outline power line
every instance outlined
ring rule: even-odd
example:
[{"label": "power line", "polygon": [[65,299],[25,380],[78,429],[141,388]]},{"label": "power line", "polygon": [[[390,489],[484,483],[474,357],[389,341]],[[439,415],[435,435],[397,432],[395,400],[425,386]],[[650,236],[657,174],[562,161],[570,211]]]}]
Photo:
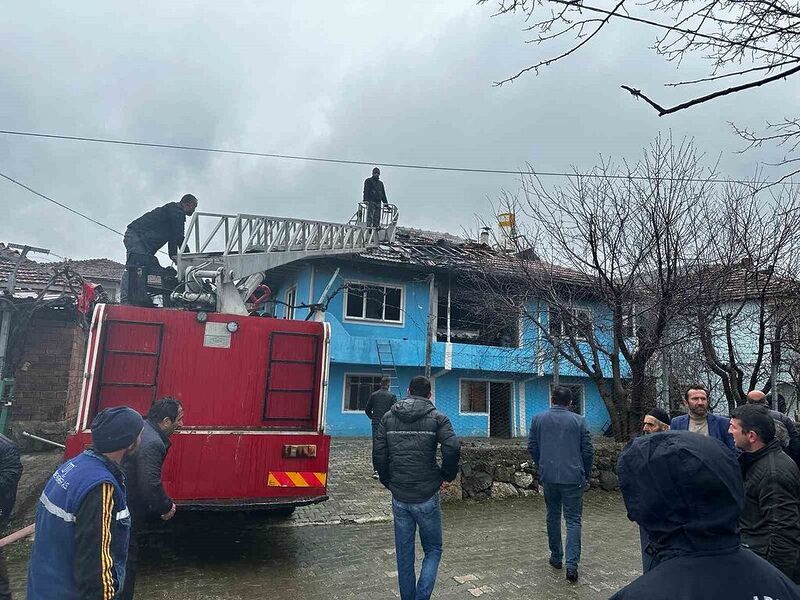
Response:
[{"label": "power line", "polygon": [[[540,177],[586,177],[621,180],[647,180],[648,176],[626,175],[617,175],[601,173],[584,173],[549,171],[521,170],[457,167],[403,163],[393,163],[282,154],[185,145],[91,137],[8,130],[0,130],[0,134],[15,136],[121,145],[139,147],[180,150],[246,156],[353,165],[378,166],[382,167],[479,174],[518,175],[530,175]],[[663,181],[684,182],[728,183],[749,184],[753,182],[724,178],[716,178],[664,177]],[[775,185],[781,181],[763,182],[763,185]],[[788,185],[800,185],[800,182],[787,182]]]},{"label": "power line", "polygon": [[35,190],[21,182],[1,172],[0,173],[0,177],[1,177],[18,186],[43,199],[69,211],[106,229],[121,236],[124,236],[121,232],[96,220],[89,216],[53,199]]}]

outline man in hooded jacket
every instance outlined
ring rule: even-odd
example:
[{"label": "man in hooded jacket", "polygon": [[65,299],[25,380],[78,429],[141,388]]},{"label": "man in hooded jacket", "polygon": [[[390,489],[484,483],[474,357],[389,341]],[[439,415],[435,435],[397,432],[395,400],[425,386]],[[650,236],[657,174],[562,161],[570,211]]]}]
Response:
[{"label": "man in hooded jacket", "polygon": [[610,600],[708,600],[712,599],[739,600],[800,600],[800,590],[779,570],[740,544],[737,522],[744,503],[744,492],[740,470],[735,456],[718,441],[696,433],[670,431],[640,437],[632,442],[620,455],[617,468],[628,517],[646,530],[650,540],[648,551],[652,554],[654,566],[650,570],[616,593]]},{"label": "man in hooded jacket", "polygon": [[[401,600],[427,600],[433,591],[442,551],[441,515],[438,491],[444,481],[452,481],[457,475],[460,452],[460,443],[447,416],[436,410],[431,401],[431,384],[426,377],[418,376],[411,380],[408,391],[409,397],[394,404],[381,420],[376,432],[373,445],[373,458],[381,483],[391,491],[392,497],[398,578]],[[424,556],[418,581],[415,572],[415,535],[418,526]],[[441,444],[442,465],[437,464],[436,451]]]}]

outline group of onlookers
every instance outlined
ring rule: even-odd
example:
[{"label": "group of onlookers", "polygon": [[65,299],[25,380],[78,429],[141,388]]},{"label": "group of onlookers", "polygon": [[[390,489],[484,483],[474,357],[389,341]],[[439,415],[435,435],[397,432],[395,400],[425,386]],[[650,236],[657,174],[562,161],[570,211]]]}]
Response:
[{"label": "group of onlookers", "polygon": [[136,410],[125,407],[108,408],[98,413],[91,423],[92,447],[62,464],[48,481],[40,497],[36,515],[35,538],[28,570],[27,600],[128,600],[134,597],[140,533],[149,520],[166,521],[174,516],[176,507],[163,488],[161,472],[170,444],[170,437],[183,423],[183,409],[179,401],[168,397],[153,403],[145,420]]}]

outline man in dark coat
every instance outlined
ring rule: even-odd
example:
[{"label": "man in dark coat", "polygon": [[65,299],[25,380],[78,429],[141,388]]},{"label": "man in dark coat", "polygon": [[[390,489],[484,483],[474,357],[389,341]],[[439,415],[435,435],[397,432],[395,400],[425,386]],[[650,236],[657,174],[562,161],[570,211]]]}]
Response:
[{"label": "man in dark coat", "polygon": [[800,600],[800,590],[774,566],[740,545],[737,523],[744,501],[742,479],[735,455],[717,441],[698,434],[671,431],[639,437],[625,449],[618,460],[617,471],[628,517],[646,530],[650,540],[648,551],[654,556],[653,568],[616,593],[610,600],[748,600],[759,599]]},{"label": "man in dark coat", "polygon": [[549,561],[552,568],[561,569],[564,556],[561,533],[561,516],[563,511],[566,528],[566,579],[573,584],[578,578],[578,565],[581,553],[581,526],[584,490],[588,489],[588,480],[591,473],[594,450],[584,417],[569,410],[572,399],[571,389],[561,386],[555,386],[551,394],[551,409],[533,416],[528,441],[528,451],[538,468],[539,480],[543,487],[547,512],[547,522],[548,543],[551,555]]},{"label": "man in dark coat", "polygon": [[194,195],[186,194],[177,202],[171,202],[150,211],[129,224],[124,235],[124,243],[126,250],[126,271],[122,278],[120,291],[122,303],[146,303],[146,283],[148,274],[161,275],[172,275],[174,271],[162,267],[154,254],[166,243],[168,246],[168,253],[173,262],[176,261],[178,250],[184,239],[184,229],[186,216],[190,216],[195,212],[198,202]]},{"label": "man in dark coat", "polygon": [[[798,432],[797,426],[793,419],[777,410],[769,409],[772,418],[786,429],[787,443],[784,450],[796,463],[800,468],[800,432]],[[765,393],[759,390],[754,390],[747,393],[747,403],[767,406],[767,398]]]},{"label": "man in dark coat", "polygon": [[388,204],[383,182],[380,179],[380,172],[379,168],[375,167],[372,172],[372,177],[366,179],[364,183],[363,200],[367,206],[367,215],[366,222],[369,227],[380,227],[380,219],[382,206]]},{"label": "man in dark coat", "polygon": [[686,430],[715,438],[719,440],[735,454],[735,448],[733,440],[728,430],[729,426],[729,418],[715,415],[709,412],[709,393],[702,384],[689,386],[684,394],[684,403],[688,412],[672,419],[669,428],[677,431]]},{"label": "man in dark coat", "polygon": [[[669,424],[670,420],[669,415],[665,410],[658,407],[654,407],[647,411],[643,419],[642,435],[647,435],[670,430]],[[646,532],[640,525],[640,543],[642,555],[642,563],[643,573],[646,573],[652,567],[653,559],[652,555],[648,554],[646,551],[650,541]]]},{"label": "man in dark coat", "polygon": [[[373,445],[374,447],[375,435],[378,426],[383,416],[389,411],[391,407],[397,400],[396,395],[388,390],[392,381],[387,375],[381,378],[381,387],[370,395],[365,410],[366,415],[371,419]],[[373,460],[373,477],[378,480],[378,473]]]},{"label": "man in dark coat", "polygon": [[[0,528],[5,528],[9,520],[16,498],[18,484],[23,470],[18,450],[14,442],[5,436],[0,434]],[[12,596],[9,587],[9,579],[4,550],[0,547],[0,600],[10,600]]]},{"label": "man in dark coat", "polygon": [[169,438],[183,423],[184,411],[179,401],[170,397],[165,397],[153,404],[148,413],[138,452],[127,459],[123,465],[128,481],[128,496],[132,522],[132,531],[128,556],[128,574],[119,600],[129,600],[133,598],[138,562],[139,544],[143,526],[148,520],[167,521],[175,515],[176,506],[164,489],[162,481],[162,467],[171,444]]},{"label": "man in dark coat", "polygon": [[774,565],[796,583],[800,583],[800,472],[789,456],[784,453],[775,435],[775,421],[765,405],[748,404],[737,408],[732,414],[730,429],[737,446],[743,452],[739,457],[744,481],[745,503],[739,522],[742,541],[754,552]]},{"label": "man in dark coat", "polygon": [[[428,600],[433,590],[442,552],[441,512],[438,492],[443,482],[454,480],[457,474],[460,455],[460,443],[447,416],[436,410],[431,401],[431,385],[427,378],[418,375],[411,380],[408,391],[409,397],[394,404],[389,412],[384,415],[377,430],[373,447],[373,461],[377,468],[381,483],[391,491],[393,511],[398,578],[401,600]],[[415,537],[417,526],[424,555],[418,581],[415,569]],[[438,465],[436,460],[437,446],[441,446],[442,464]]]}]

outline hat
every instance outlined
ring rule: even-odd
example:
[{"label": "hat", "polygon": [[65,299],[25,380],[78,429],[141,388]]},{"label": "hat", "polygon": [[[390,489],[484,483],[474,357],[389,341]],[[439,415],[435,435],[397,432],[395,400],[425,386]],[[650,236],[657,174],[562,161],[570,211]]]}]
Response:
[{"label": "hat", "polygon": [[646,416],[652,416],[661,422],[668,425],[670,424],[670,418],[668,413],[664,409],[657,407],[653,407],[646,412]]},{"label": "hat", "polygon": [[112,407],[104,410],[97,414],[93,420],[91,426],[92,439],[95,450],[101,453],[110,453],[124,449],[132,445],[137,439],[144,426],[144,421],[141,415],[133,409],[126,407]]}]

